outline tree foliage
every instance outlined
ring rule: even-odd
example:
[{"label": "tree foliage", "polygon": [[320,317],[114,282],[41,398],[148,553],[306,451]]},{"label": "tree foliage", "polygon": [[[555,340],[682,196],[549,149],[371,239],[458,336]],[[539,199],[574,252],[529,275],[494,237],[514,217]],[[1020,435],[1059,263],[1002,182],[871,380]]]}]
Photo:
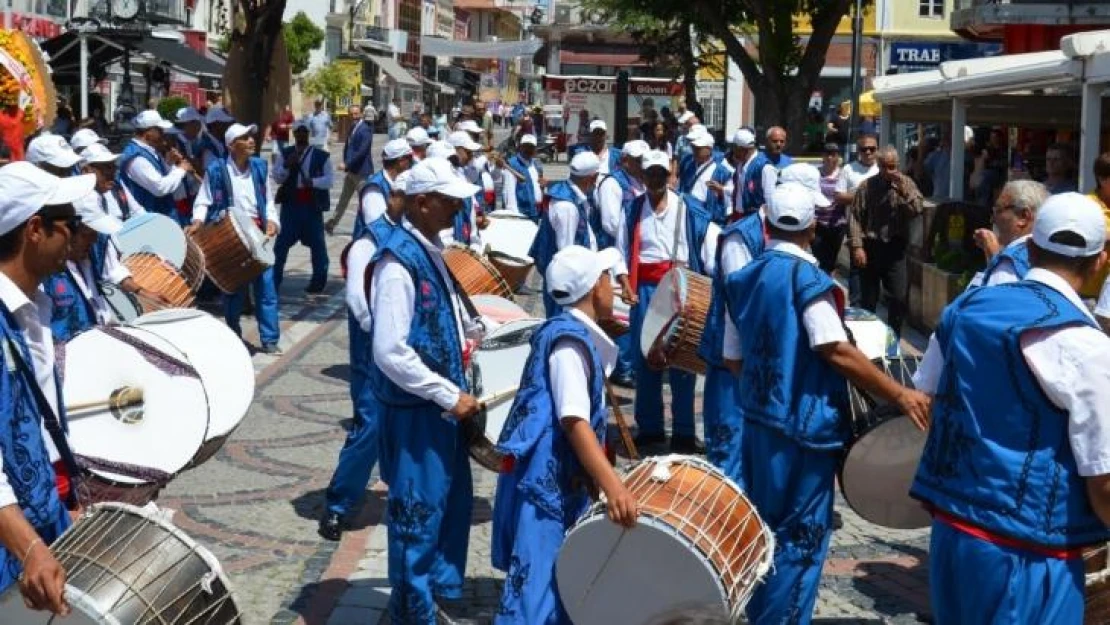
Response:
[{"label": "tree foliage", "polygon": [[293,74],[299,74],[308,69],[311,52],[318,49],[323,45],[325,38],[325,32],[314,23],[304,12],[300,10],[290,22],[286,22],[283,26],[282,32]]},{"label": "tree foliage", "polygon": [[333,62],[318,68],[307,75],[303,80],[302,89],[305,93],[322,98],[332,106],[344,96],[350,94],[355,85],[352,84],[352,77],[348,69],[337,62]]}]

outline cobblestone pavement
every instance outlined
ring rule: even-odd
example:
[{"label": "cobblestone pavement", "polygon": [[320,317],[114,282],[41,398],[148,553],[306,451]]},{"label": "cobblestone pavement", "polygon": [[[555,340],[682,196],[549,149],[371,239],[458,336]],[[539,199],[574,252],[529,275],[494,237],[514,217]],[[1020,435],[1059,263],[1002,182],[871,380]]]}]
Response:
[{"label": "cobblestone pavement", "polygon": [[[175,479],[158,503],[178,511],[174,522],[216,554],[231,579],[249,625],[303,623],[310,625],[375,625],[389,621],[382,614],[388,596],[385,533],[382,523],[384,486],[374,484],[351,530],[338,545],[318,538],[315,529],[326,487],[352,411],[347,394],[346,330],[338,263],[339,253],[348,238],[354,214],[349,210],[335,237],[328,238],[332,261],[328,289],[319,297],[302,293],[308,279],[307,249],[298,246],[291,254],[282,295],[282,357],[255,355],[258,383],[255,403],[243,422],[214,460]],[[825,625],[857,623],[912,623],[928,614],[926,575],[927,531],[905,532],[882,529],[863,521],[840,501],[845,526],[835,533],[814,621]],[[474,464],[475,505],[464,599],[443,607],[458,623],[489,624],[499,596],[502,576],[489,565],[490,518],[496,475]],[[565,176],[565,165],[552,164],[546,172],[549,179]],[[255,340],[252,320],[247,319],[248,338]],[[333,203],[338,196],[342,175],[338,171]],[[625,413],[631,415],[629,397],[625,395]]]}]

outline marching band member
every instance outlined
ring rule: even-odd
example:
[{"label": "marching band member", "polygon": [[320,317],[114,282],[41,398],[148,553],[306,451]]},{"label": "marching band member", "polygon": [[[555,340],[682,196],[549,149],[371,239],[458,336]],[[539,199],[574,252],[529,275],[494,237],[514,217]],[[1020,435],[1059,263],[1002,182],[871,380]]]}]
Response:
[{"label": "marching band member", "polygon": [[405,138],[412,151],[412,156],[413,164],[417,163],[427,158],[427,150],[432,141],[427,132],[422,126],[415,126],[407,132]]},{"label": "marching band member", "polygon": [[448,161],[431,158],[413,168],[406,190],[405,218],[376,252],[370,290],[373,362],[369,383],[380,404],[380,467],[383,480],[390,485],[388,505],[389,579],[392,589],[388,607],[393,623],[435,625],[437,609],[434,598],[457,599],[461,596],[467,553],[473,496],[467,444],[459,421],[475,416],[480,408],[477,400],[466,391],[465,362],[467,339],[480,340],[483,329],[465,309],[463,295],[442,259],[441,231],[452,227],[454,217],[478,190],[455,176]]},{"label": "marching band member", "polygon": [[64,137],[50,133],[43,133],[33,139],[28,143],[25,155],[26,160],[57,177],[69,177],[79,173],[80,156],[72,149]]},{"label": "marching band member", "polygon": [[323,213],[330,209],[330,193],[333,177],[333,170],[329,152],[309,145],[309,130],[307,122],[298,119],[292,126],[294,144],[281,151],[275,160],[273,172],[274,182],[284,190],[281,200],[281,231],[274,244],[275,263],[273,267],[275,287],[279,292],[283,280],[284,268],[290,248],[298,242],[310,248],[312,275],[305,293],[321,293],[326,287],[329,263],[324,227]]},{"label": "marching band member", "polygon": [[705,203],[709,196],[709,189],[708,184],[716,172],[717,166],[713,152],[715,144],[715,140],[705,127],[698,125],[688,135],[688,140],[692,150],[691,154],[680,161],[679,178],[679,193],[691,195],[700,202]]},{"label": "marching band member", "polygon": [[207,171],[212,162],[218,159],[227,159],[228,151],[223,139],[231,125],[235,123],[234,117],[222,106],[213,106],[208,109],[204,119],[204,126],[200,138],[200,152],[199,157],[204,170]]},{"label": "marching band member", "polygon": [[846,399],[846,378],[865,391],[896,404],[922,428],[928,421],[928,397],[899,385],[881,371],[848,341],[834,297],[837,286],[807,250],[815,232],[815,203],[811,190],[793,182],[777,187],[766,207],[766,224],[770,238],[767,250],[743,269],[727,277],[728,310],[736,326],[744,329],[741,339],[740,382],[744,391],[736,396],[744,423],[739,454],[741,485],[768,526],[775,532],[776,544],[772,573],[758,586],[746,609],[749,623],[810,623],[822,568],[831,535],[835,473],[848,430],[838,408]]},{"label": "marching band member", "polygon": [[[642,163],[647,191],[634,201],[622,220],[617,243],[630,269],[630,291],[635,294],[630,321],[636,359],[636,420],[640,429],[635,443],[646,446],[665,442],[662,389],[662,372],[653,370],[641,355],[640,333],[651,298],[664,274],[677,265],[684,265],[697,273],[712,275],[715,262],[719,228],[710,222],[708,213],[688,197],[683,198],[668,188],[671,159],[662,151],[651,151],[644,156]],[[699,453],[705,450],[695,437],[694,414],[694,391],[696,375],[671,368],[667,373],[672,392],[673,435],[670,449],[676,453]]]},{"label": "marching band member", "polygon": [[1105,221],[1098,205],[1078,193],[1065,193],[1048,197],[1038,212],[1027,244],[1031,266],[1023,281],[967,291],[946,308],[915,377],[915,385],[934,396],[933,421],[911,493],[933,511],[930,582],[934,619],[939,623],[1081,623],[1084,611],[1084,547],[1110,540],[1110,386],[1110,339],[1101,332],[1076,291],[1105,264]]},{"label": "marching band member", "polygon": [[604,382],[615,363],[617,348],[596,322],[612,315],[613,291],[608,273],[621,265],[620,253],[612,247],[596,252],[574,244],[557,252],[546,270],[546,287],[556,302],[565,307],[562,313],[546,321],[535,333],[515,400],[496,449],[510,458],[499,477],[495,496],[491,553],[492,565],[508,575],[494,623],[500,624],[571,623],[561,603],[555,583],[555,563],[566,532],[591,503],[591,492],[604,491],[611,521],[629,528],[635,525],[638,505],[608,461],[604,448],[608,421]]},{"label": "marching band member", "polygon": [[769,129],[766,134],[767,143],[764,151],[758,151],[753,161],[747,166],[744,181],[742,203],[746,215],[757,210],[766,203],[766,198],[774,189],[777,183],[778,173],[793,162],[791,157],[783,153],[787,140],[787,133],[783,128],[776,126]]},{"label": "marching band member", "polygon": [[174,196],[186,176],[194,171],[191,163],[184,159],[171,166],[157,150],[163,141],[164,132],[173,126],[166,121],[155,110],[144,110],[132,120],[137,133],[122,151],[117,183],[126,188],[146,210],[172,217],[178,216]]},{"label": "marching band member", "polygon": [[175,192],[175,200],[179,214],[185,216],[186,220],[191,214],[192,207],[201,183],[201,179],[197,173],[196,168],[203,167],[201,159],[204,146],[202,141],[204,128],[203,123],[204,118],[194,107],[183,107],[176,112],[174,119],[175,132],[170,137],[176,150],[189,162],[194,165],[194,171],[185,177],[183,185]]},{"label": "marching band member", "polygon": [[123,186],[116,184],[118,169],[117,165],[120,155],[113,153],[102,144],[97,143],[87,147],[81,154],[82,173],[95,173],[97,180],[96,190],[99,195],[100,207],[105,213],[122,222],[134,216],[145,214],[147,212]]},{"label": "marching band member", "polygon": [[987,267],[970,282],[969,289],[981,285],[991,286],[1023,280],[1030,267],[1027,243],[1031,234],[1038,209],[1050,195],[1043,184],[1028,179],[1007,182],[1002,189],[992,209],[993,229],[979,229],[974,232],[975,242],[987,255]]},{"label": "marching band member", "polygon": [[736,176],[736,171],[743,168],[746,158],[747,149],[737,144],[735,135],[732,144],[722,157],[717,161],[715,170],[707,183],[707,194],[706,205],[715,223],[723,227],[732,221],[733,180]]},{"label": "marching band member", "polygon": [[385,213],[366,228],[364,235],[351,243],[342,256],[348,317],[349,353],[351,372],[349,378],[350,394],[354,408],[353,422],[339,455],[336,468],[326,491],[326,509],[319,525],[319,534],[327,540],[339,541],[348,517],[357,509],[379,455],[379,428],[378,403],[368,383],[372,363],[371,352],[371,319],[366,287],[367,270],[373,257],[394,228],[402,222],[405,190],[411,170],[399,174],[391,187],[391,200]]},{"label": "marching band member", "polygon": [[85,128],[77,131],[70,137],[69,144],[75,153],[81,155],[85,149],[95,144],[99,144],[103,145],[107,142],[102,138],[92,129]]},{"label": "marching band member", "polygon": [[[213,160],[206,170],[203,183],[194,206],[190,231],[206,223],[215,223],[226,216],[228,210],[234,210],[254,220],[256,225],[269,237],[277,236],[280,228],[279,216],[273,205],[273,190],[269,183],[268,168],[265,160],[254,156],[257,127],[232,124],[225,134],[229,158]],[[279,354],[280,327],[278,313],[278,299],[273,276],[273,267],[269,267],[251,283],[255,300],[255,314],[258,322],[262,353]],[[225,321],[236,334],[241,335],[240,317],[247,287],[245,285],[238,293],[224,295]]]},{"label": "marching band member", "polygon": [[588,124],[589,138],[589,143],[577,143],[568,150],[568,158],[572,158],[578,154],[585,152],[592,152],[599,158],[599,173],[603,175],[609,175],[619,166],[621,151],[615,148],[610,148],[607,143],[608,135],[608,130],[606,122],[600,119],[594,119]]},{"label": "marching band member", "polygon": [[405,139],[394,139],[387,142],[382,151],[382,168],[368,179],[359,194],[359,208],[352,234],[352,239],[358,239],[362,237],[368,224],[372,223],[386,213],[392,191],[393,181],[403,172],[408,170],[412,165],[412,150]]},{"label": "marching band member", "polygon": [[[470,203],[469,208],[456,214],[451,231],[451,240],[456,243],[469,246],[472,250],[483,254],[484,248],[480,233],[480,228],[485,218],[476,195]],[[447,143],[454,149],[454,153],[449,159],[453,166],[456,176],[469,184],[474,184],[481,189],[482,187],[472,182],[468,172],[475,171],[471,164],[481,149],[481,144],[476,141],[471,134],[465,131],[455,131],[448,136]]]},{"label": "marching band member", "polygon": [[760,153],[757,147],[755,133],[749,128],[743,127],[733,136],[733,150],[736,157],[737,166],[730,183],[729,192],[731,211],[728,221],[734,221],[745,215],[751,214],[757,211],[762,207],[757,206],[750,209],[745,206],[745,200],[748,196],[748,185],[753,183],[748,175],[752,165]]},{"label": "marching band member", "polygon": [[531,134],[526,134],[520,137],[518,152],[507,161],[507,166],[511,171],[504,179],[503,196],[506,210],[522,214],[535,222],[539,220],[546,181],[543,176],[543,166],[535,157],[537,146],[537,138]]},{"label": "marching band member", "polygon": [[51,300],[39,287],[46,277],[62,269],[77,219],[73,204],[92,192],[94,181],[92,175],[60,179],[26,162],[15,162],[0,169],[0,337],[4,366],[0,368],[0,388],[4,388],[5,400],[0,403],[0,418],[6,425],[0,431],[0,593],[17,583],[27,606],[65,616],[70,611],[64,597],[66,574],[48,547],[71,524],[65,503],[76,504],[66,475],[77,475],[78,468],[66,439],[64,407],[55,374],[54,346],[47,324]]}]

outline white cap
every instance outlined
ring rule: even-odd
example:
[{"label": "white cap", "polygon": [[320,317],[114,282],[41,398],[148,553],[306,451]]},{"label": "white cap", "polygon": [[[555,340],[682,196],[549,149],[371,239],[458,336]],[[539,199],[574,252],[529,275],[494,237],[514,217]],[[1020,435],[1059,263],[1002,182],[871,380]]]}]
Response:
[{"label": "white cap", "polygon": [[408,169],[398,174],[391,184],[391,193],[398,194],[406,194],[409,182],[412,176],[411,169]]},{"label": "white cap", "polygon": [[30,162],[37,165],[45,163],[54,166],[64,168],[72,167],[80,162],[80,157],[70,146],[62,136],[49,133],[43,133],[32,140],[28,145],[25,157]]},{"label": "white cap", "polygon": [[408,131],[405,138],[409,145],[414,147],[425,146],[432,142],[426,130],[423,127],[417,126]]},{"label": "white cap", "polygon": [[299,130],[310,130],[310,126],[308,120],[304,118],[296,119],[291,126],[291,131],[295,132]]},{"label": "white cap", "polygon": [[695,117],[694,113],[688,110],[683,113],[676,119],[679,124],[684,124],[688,122]]},{"label": "white cap", "polygon": [[650,149],[650,147],[645,140],[632,140],[625,143],[622,149],[622,155],[638,159],[643,157]]},{"label": "white cap", "polygon": [[134,117],[132,124],[138,129],[143,130],[154,128],[159,128],[163,130],[167,130],[173,127],[173,124],[162,118],[158,111],[154,110],[144,110]]},{"label": "white cap", "polygon": [[737,146],[746,148],[755,147],[756,143],[756,138],[754,133],[750,130],[746,128],[740,128],[734,135],[732,139],[732,143]]},{"label": "white cap", "polygon": [[[1073,192],[1051,195],[1037,211],[1032,236],[1033,241],[1039,248],[1068,257],[1088,257],[1096,255],[1104,249],[1107,229],[1107,221],[1098,203],[1089,197]],[[1075,234],[1082,238],[1084,245],[1074,245],[1052,240],[1055,235],[1066,232]]]},{"label": "white cap", "polygon": [[253,124],[248,126],[236,123],[230,126],[225,133],[225,143],[229,146],[236,140],[246,135],[256,133],[257,131],[257,126]]},{"label": "white cap", "polygon": [[600,161],[597,155],[591,150],[584,150],[575,155],[570,162],[570,175],[573,177],[585,177],[597,173],[600,169]]},{"label": "white cap", "polygon": [[82,164],[93,164],[114,162],[120,158],[120,155],[115,154],[104,145],[100,143],[94,143],[86,148],[80,156]]},{"label": "white cap", "polygon": [[811,226],[815,219],[815,208],[814,197],[808,188],[796,183],[785,183],[776,187],[769,197],[766,205],[765,214],[769,222],[777,228],[788,231],[801,231]]},{"label": "white cap", "polygon": [[116,234],[124,227],[119,220],[104,212],[101,208],[98,195],[94,192],[88,194],[79,200],[73,203],[76,212],[82,223],[99,234],[112,235]]},{"label": "white cap", "polygon": [[701,127],[703,129],[695,133],[692,129],[688,135],[688,139],[691,145],[695,147],[713,147],[715,144],[715,139],[708,131]]},{"label": "white cap", "polygon": [[96,132],[90,129],[80,129],[71,136],[69,144],[74,151],[86,148],[94,144],[105,143],[105,140],[99,136]]},{"label": "white cap", "polygon": [[482,146],[473,140],[467,132],[462,130],[458,130],[450,134],[447,139],[448,144],[454,148],[462,148],[472,152],[480,150]]},{"label": "white cap", "polygon": [[692,136],[704,134],[708,134],[708,128],[704,124],[698,123],[691,126],[688,130],[688,135],[692,137]]},{"label": "white cap", "polygon": [[478,133],[482,132],[481,128],[478,125],[474,120],[467,119],[460,122],[456,127],[457,131],[469,132]]},{"label": "white cap", "polygon": [[671,159],[665,152],[658,150],[651,150],[644,155],[641,160],[642,168],[645,172],[652,167],[662,167],[670,173],[671,165]]},{"label": "white cap", "polygon": [[599,251],[593,251],[580,245],[571,245],[561,250],[554,255],[546,270],[545,279],[547,290],[557,304],[564,305],[571,305],[582,299],[594,288],[602,274],[620,263],[620,253],[612,246]]},{"label": "white cap", "polygon": [[537,146],[538,142],[536,136],[532,134],[523,134],[518,142],[522,145],[530,145]]},{"label": "white cap", "polygon": [[452,164],[444,158],[426,158],[411,169],[406,191],[407,195],[414,195],[430,193],[437,193],[459,199],[472,198],[481,188],[469,183],[455,174]]},{"label": "white cap", "polygon": [[964,142],[966,143],[972,141],[975,137],[975,133],[973,129],[969,126],[964,126]]},{"label": "white cap", "polygon": [[823,208],[830,206],[832,202],[821,192],[820,183],[820,171],[815,167],[807,163],[794,163],[784,168],[779,175],[779,184],[797,184],[805,188],[811,193],[815,206]]},{"label": "white cap", "polygon": [[445,141],[435,141],[430,144],[426,153],[426,158],[437,158],[446,159],[455,155],[455,148],[453,147]]},{"label": "white cap", "polygon": [[394,160],[412,154],[412,149],[407,140],[402,138],[399,138],[388,141],[383,148],[382,155],[383,160]]},{"label": "white cap", "polygon": [[96,176],[92,174],[60,178],[41,169],[28,161],[12,163],[0,169],[0,235],[7,234],[22,224],[45,206],[73,204],[92,193],[96,183]]},{"label": "white cap", "polygon": [[176,111],[174,121],[178,124],[183,124],[193,122],[203,122],[204,118],[197,109],[190,107],[182,107]]},{"label": "white cap", "polygon": [[596,131],[600,131],[607,132],[608,128],[606,122],[600,119],[596,119],[591,121],[588,128],[591,133]]},{"label": "white cap", "polygon": [[204,120],[206,124],[219,123],[231,123],[235,122],[235,118],[228,113],[224,107],[215,106],[209,108]]}]

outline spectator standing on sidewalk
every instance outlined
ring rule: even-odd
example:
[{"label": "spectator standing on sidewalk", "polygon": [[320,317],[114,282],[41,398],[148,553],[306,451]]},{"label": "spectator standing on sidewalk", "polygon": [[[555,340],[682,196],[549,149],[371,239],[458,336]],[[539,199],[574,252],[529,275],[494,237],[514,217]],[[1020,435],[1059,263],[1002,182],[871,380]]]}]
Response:
[{"label": "spectator standing on sidewalk", "polygon": [[291,106],[287,104],[276,120],[271,124],[271,135],[276,144],[276,153],[281,153],[289,143],[290,133],[295,117],[291,110]]},{"label": "spectator standing on sidewalk", "polygon": [[[362,117],[351,130],[344,148],[342,168],[346,171],[342,189],[333,217],[326,222],[325,229],[328,235],[333,234],[334,229],[343,216],[352,198],[374,171],[371,152],[376,112],[370,105],[362,113]],[[352,119],[359,116],[358,106],[352,106],[350,112]]]},{"label": "spectator standing on sidewalk", "polygon": [[820,188],[822,193],[830,202],[830,206],[823,208],[816,208],[816,225],[815,238],[811,246],[811,251],[816,258],[821,269],[832,276],[836,268],[837,257],[847,232],[847,204],[837,201],[837,189],[843,174],[840,157],[841,150],[837,143],[830,143],[825,144],[820,174]]},{"label": "spectator standing on sidewalk", "polygon": [[[876,164],[877,144],[877,138],[872,135],[860,136],[857,142],[857,160],[850,163],[842,168],[841,175],[836,188],[837,193],[836,198],[838,204],[844,207],[848,207],[852,205],[857,190],[864,181],[878,173],[878,168]],[[861,306],[860,268],[852,261],[849,278],[849,295],[851,304],[854,308]]]},{"label": "spectator standing on sidewalk", "polygon": [[321,98],[315,101],[315,110],[313,114],[309,116],[308,121],[310,132],[310,145],[326,151],[328,147],[330,133],[333,127],[333,123],[329,113],[324,108],[324,102]]}]

